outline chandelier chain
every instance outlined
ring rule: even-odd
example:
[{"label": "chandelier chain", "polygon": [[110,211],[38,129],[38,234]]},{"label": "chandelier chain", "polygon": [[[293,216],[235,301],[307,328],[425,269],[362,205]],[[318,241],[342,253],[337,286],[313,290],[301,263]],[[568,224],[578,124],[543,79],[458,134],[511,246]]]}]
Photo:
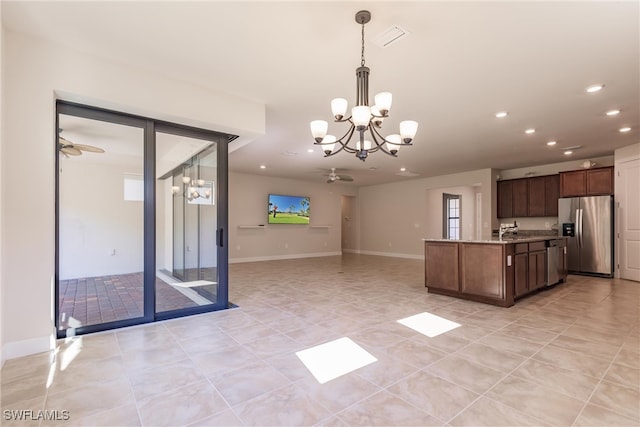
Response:
[{"label": "chandelier chain", "polygon": [[364,46],[364,30],[365,24],[366,23],[362,22],[361,37],[361,66],[364,67],[365,65]]}]

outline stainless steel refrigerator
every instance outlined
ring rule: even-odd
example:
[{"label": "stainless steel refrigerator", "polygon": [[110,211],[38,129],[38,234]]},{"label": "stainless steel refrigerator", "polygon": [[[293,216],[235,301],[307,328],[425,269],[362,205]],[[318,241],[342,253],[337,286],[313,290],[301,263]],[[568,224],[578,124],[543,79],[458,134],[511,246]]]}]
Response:
[{"label": "stainless steel refrigerator", "polygon": [[559,198],[558,221],[561,228],[560,234],[567,237],[567,259],[569,272],[574,273],[613,277],[613,196],[587,196],[589,197]]}]

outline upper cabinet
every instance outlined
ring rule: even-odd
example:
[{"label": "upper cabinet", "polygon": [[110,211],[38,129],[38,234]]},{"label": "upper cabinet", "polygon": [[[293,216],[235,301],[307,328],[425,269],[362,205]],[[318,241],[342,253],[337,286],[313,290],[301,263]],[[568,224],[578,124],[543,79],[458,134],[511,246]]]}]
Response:
[{"label": "upper cabinet", "polygon": [[614,167],[602,167],[600,168],[595,168],[564,172],[560,172],[560,197],[573,197],[584,196],[609,195],[614,193]]},{"label": "upper cabinet", "polygon": [[497,181],[497,214],[498,218],[509,218],[513,217],[513,185],[512,180]]},{"label": "upper cabinet", "polygon": [[497,218],[532,217],[557,216],[558,200],[560,180],[559,175],[551,175],[537,177],[498,181],[497,184]]}]

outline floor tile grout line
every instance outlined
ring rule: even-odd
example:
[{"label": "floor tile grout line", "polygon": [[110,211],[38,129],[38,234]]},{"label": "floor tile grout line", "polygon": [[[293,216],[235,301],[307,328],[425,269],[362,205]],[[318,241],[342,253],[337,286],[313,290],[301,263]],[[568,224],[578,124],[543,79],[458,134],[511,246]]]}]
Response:
[{"label": "floor tile grout line", "polygon": [[[574,420],[572,426],[576,422],[589,404],[591,400],[600,386],[604,380],[607,374],[611,368],[619,354],[620,354],[622,350],[623,344],[621,344],[615,356],[611,360],[607,368],[603,373],[601,377],[589,396],[582,408]],[[624,414],[621,414],[613,408],[606,408],[610,411],[624,416]],[[628,332],[627,337],[630,336]]]}]

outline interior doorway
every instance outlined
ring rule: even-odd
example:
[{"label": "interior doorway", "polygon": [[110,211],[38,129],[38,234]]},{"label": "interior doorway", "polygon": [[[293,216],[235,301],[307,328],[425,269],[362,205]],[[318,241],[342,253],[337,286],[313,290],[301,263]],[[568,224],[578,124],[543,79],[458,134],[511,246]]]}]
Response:
[{"label": "interior doorway", "polygon": [[343,253],[357,253],[359,250],[359,237],[358,214],[357,210],[356,197],[354,196],[343,195],[341,198],[341,249]]}]

